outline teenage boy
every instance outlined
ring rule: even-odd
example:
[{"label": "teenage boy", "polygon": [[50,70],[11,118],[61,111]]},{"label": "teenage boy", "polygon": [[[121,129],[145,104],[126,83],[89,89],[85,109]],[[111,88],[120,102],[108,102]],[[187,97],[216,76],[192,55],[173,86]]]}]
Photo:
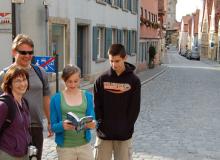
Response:
[{"label": "teenage boy", "polygon": [[127,58],[124,46],[120,44],[114,44],[108,49],[108,54],[111,67],[108,71],[104,72],[96,81],[94,87],[94,98],[96,119],[98,123],[96,143],[95,144],[95,160],[111,160],[113,153],[114,155],[114,159],[121,160],[132,160],[132,149],[131,144],[132,140],[132,135],[134,131],[134,125],[137,118],[140,110],[140,106],[141,84],[139,78],[134,74],[135,66],[129,63],[125,62]]},{"label": "teenage boy", "polygon": [[[34,44],[32,40],[26,35],[22,34],[18,34],[20,35],[17,35],[12,44],[12,54],[15,59],[15,61],[11,66],[15,66],[26,69],[28,71],[29,75],[30,84],[29,85],[29,89],[24,96],[28,102],[31,116],[31,128],[30,130],[32,138],[32,144],[37,147],[38,150],[37,155],[37,160],[41,160],[42,151],[43,143],[43,111],[48,121],[48,136],[52,136],[53,134],[50,129],[49,112],[50,96],[50,92],[48,80],[46,72],[43,69],[39,68],[40,73],[41,77],[39,76],[34,68],[31,64],[31,61],[33,57],[34,51]],[[0,82],[1,84],[3,78],[6,71],[10,66],[0,72]]]}]

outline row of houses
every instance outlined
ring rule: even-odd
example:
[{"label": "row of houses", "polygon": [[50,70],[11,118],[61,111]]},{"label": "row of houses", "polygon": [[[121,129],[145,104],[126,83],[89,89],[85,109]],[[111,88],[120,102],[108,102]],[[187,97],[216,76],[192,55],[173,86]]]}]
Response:
[{"label": "row of houses", "polygon": [[[28,34],[34,40],[35,46],[35,55],[42,56],[53,56],[55,53],[59,55],[59,66],[58,70],[61,71],[66,64],[73,63],[77,65],[81,68],[83,78],[93,81],[96,76],[109,68],[109,64],[107,55],[107,51],[110,45],[114,43],[120,43],[124,45],[128,54],[128,61],[136,65],[139,71],[147,67],[149,56],[148,49],[150,45],[156,46],[157,56],[156,64],[160,64],[160,58],[163,52],[165,44],[165,26],[164,28],[167,0],[78,0],[65,1],[59,0],[52,1],[50,0],[14,0],[13,3],[9,0],[0,2],[0,52],[2,56],[0,65],[0,69],[12,63],[11,50],[12,35],[20,33]],[[143,16],[148,21],[149,25],[143,22]]]},{"label": "row of houses", "polygon": [[204,0],[202,1],[203,3],[202,8],[197,9],[195,12],[190,15],[187,15],[182,17],[180,33],[179,40],[179,47],[183,52],[188,46],[188,49],[192,50],[196,47],[199,49],[201,58],[210,59],[210,60],[220,62],[220,25],[219,21],[220,15],[220,0]]}]

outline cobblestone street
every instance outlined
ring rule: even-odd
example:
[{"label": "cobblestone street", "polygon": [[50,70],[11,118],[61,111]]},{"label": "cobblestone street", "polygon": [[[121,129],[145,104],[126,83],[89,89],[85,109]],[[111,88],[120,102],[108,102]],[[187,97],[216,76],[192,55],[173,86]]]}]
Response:
[{"label": "cobblestone street", "polygon": [[[190,61],[178,55],[175,50],[170,50],[166,59],[166,63],[162,65],[167,67],[165,72],[162,73],[150,81],[146,81],[142,86],[142,94],[141,111],[135,127],[135,132],[133,138],[133,159],[136,160],[220,160],[220,111],[220,92],[219,88],[220,78],[220,65],[211,63],[207,61]],[[45,138],[43,158],[45,160],[56,160],[56,150],[53,138],[49,139]]]}]

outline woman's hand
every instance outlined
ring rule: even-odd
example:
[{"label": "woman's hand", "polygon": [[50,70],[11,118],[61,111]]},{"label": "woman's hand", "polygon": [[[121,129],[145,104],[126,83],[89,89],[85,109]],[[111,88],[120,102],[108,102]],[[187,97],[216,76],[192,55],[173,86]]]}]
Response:
[{"label": "woman's hand", "polygon": [[89,122],[85,124],[85,128],[88,129],[95,129],[96,125],[96,122],[94,120],[91,122]]},{"label": "woman's hand", "polygon": [[73,124],[67,120],[66,120],[64,121],[63,122],[63,126],[64,130],[75,130],[75,126],[71,125]]}]

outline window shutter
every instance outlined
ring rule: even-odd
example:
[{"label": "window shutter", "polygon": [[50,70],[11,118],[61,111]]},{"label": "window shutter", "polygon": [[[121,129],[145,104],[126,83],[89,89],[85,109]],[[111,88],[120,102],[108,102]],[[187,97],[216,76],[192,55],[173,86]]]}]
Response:
[{"label": "window shutter", "polygon": [[107,58],[108,58],[108,56],[107,52],[112,43],[112,29],[110,28],[106,28],[105,32],[106,30],[105,35],[105,52],[104,57]]},{"label": "window shutter", "polygon": [[134,1],[135,4],[134,9],[137,14],[138,12],[138,0],[134,0],[135,2]]},{"label": "window shutter", "polygon": [[117,31],[117,43],[120,44],[121,42],[121,32],[119,28]]},{"label": "window shutter", "polygon": [[133,52],[137,54],[137,47],[138,43],[137,38],[137,33],[138,32],[134,31],[134,38],[133,36],[135,44],[134,49],[133,51],[135,51]]},{"label": "window shutter", "polygon": [[128,0],[127,4],[128,6],[127,5],[128,10],[132,11],[132,3],[131,5],[132,1],[133,0]]},{"label": "window shutter", "polygon": [[109,4],[112,4],[112,0],[107,0],[105,1]]},{"label": "window shutter", "polygon": [[121,0],[116,0],[117,2],[117,6],[120,7],[121,5]]},{"label": "window shutter", "polygon": [[120,0],[120,6],[123,10],[123,0]]},{"label": "window shutter", "polygon": [[95,27],[94,25],[93,30],[93,50],[92,57],[93,61],[97,60],[98,50],[98,27]]},{"label": "window shutter", "polygon": [[133,41],[132,37],[133,39],[132,35],[132,31],[129,30],[128,33],[128,42],[127,47],[128,45],[128,50],[127,50],[129,55],[131,55],[132,51],[133,53],[132,46],[132,41]]}]

